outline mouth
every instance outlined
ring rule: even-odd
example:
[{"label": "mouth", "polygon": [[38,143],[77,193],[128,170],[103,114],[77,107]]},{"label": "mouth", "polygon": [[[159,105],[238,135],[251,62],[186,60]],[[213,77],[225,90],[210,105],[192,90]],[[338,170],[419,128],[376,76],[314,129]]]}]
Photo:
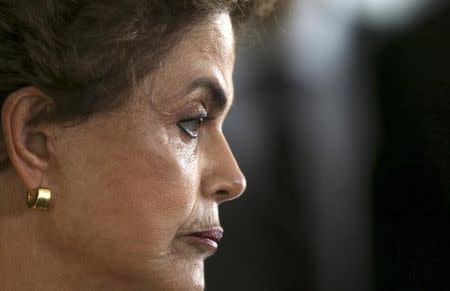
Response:
[{"label": "mouth", "polygon": [[218,248],[219,243],[223,236],[223,229],[220,227],[207,230],[196,232],[189,233],[185,235],[186,238],[203,252],[206,252],[212,254],[216,252]]}]

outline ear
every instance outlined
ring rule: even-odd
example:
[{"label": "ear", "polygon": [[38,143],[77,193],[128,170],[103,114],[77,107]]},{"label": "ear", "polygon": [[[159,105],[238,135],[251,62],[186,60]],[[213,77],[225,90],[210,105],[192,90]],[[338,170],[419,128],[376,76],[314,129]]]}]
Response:
[{"label": "ear", "polygon": [[40,187],[45,172],[49,164],[50,151],[49,134],[49,127],[35,122],[52,108],[53,104],[52,100],[41,91],[35,87],[24,87],[10,94],[6,99],[3,104],[1,115],[1,119],[6,149],[12,164],[18,174],[28,189],[34,189]]}]

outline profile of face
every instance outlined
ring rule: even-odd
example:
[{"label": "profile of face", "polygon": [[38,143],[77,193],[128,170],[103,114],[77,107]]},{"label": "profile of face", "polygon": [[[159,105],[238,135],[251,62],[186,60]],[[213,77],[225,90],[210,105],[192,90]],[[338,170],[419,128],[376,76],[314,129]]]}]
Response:
[{"label": "profile of face", "polygon": [[[72,269],[82,269],[91,274],[98,274],[98,278],[114,278],[127,283],[131,290],[148,290],[143,286],[151,286],[150,290],[201,290],[204,286],[204,260],[216,250],[214,240],[191,235],[200,232],[220,234],[218,205],[241,195],[245,188],[245,179],[237,164],[222,132],[222,125],[233,101],[232,75],[234,60],[234,37],[230,17],[224,12],[190,28],[157,69],[133,89],[132,96],[119,108],[110,112],[100,113],[79,124],[68,126],[54,124],[47,137],[48,152],[45,156],[48,161],[39,186],[50,187],[53,192],[53,205],[49,212],[32,214],[45,222],[45,230],[40,233],[41,246],[51,253],[57,253],[64,264]],[[97,282],[107,287],[109,282]]]}]

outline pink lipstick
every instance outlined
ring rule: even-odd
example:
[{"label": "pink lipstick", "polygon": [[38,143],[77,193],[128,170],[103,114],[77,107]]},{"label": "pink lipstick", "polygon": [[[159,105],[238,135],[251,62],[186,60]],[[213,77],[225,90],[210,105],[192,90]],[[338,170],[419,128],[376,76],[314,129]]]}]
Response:
[{"label": "pink lipstick", "polygon": [[190,233],[186,235],[189,239],[192,242],[202,249],[213,253],[217,250],[219,241],[222,239],[223,235],[223,229],[221,228],[216,228],[212,229],[203,231]]}]

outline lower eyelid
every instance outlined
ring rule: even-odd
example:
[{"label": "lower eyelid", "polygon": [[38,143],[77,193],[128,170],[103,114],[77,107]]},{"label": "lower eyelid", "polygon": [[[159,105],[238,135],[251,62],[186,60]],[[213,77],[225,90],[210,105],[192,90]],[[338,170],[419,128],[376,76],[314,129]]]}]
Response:
[{"label": "lower eyelid", "polygon": [[186,134],[194,138],[198,136],[198,129],[196,130],[192,130],[188,128],[188,126],[183,125],[183,123],[192,122],[196,122],[196,120],[185,120],[187,121],[182,121],[178,123],[178,127]]}]

